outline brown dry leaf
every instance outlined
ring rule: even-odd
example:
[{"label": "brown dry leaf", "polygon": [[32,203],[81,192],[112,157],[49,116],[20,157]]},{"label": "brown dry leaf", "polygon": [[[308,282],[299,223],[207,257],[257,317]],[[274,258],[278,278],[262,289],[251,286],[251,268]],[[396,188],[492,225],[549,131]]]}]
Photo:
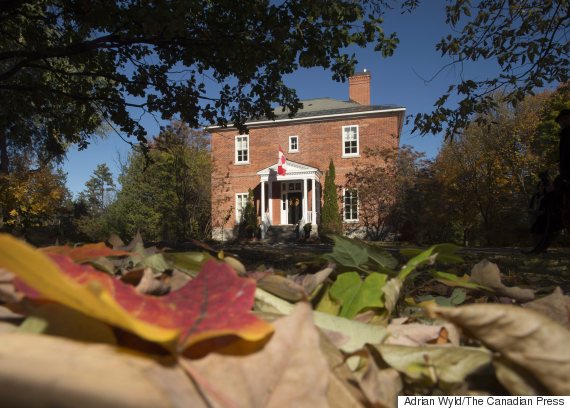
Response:
[{"label": "brown dry leaf", "polygon": [[123,408],[198,407],[207,407],[198,391],[182,369],[178,366],[172,358],[152,358],[128,350],[106,345],[93,345],[56,337],[18,333],[0,334],[0,362],[0,395],[2,395],[2,405],[8,407],[39,407],[82,408],[119,407]]},{"label": "brown dry leaf", "polygon": [[180,360],[184,366],[200,387],[211,405],[221,407],[231,406],[260,407],[327,407],[327,388],[329,384],[329,370],[327,362],[319,347],[319,334],[312,321],[312,311],[307,303],[299,303],[290,315],[274,321],[275,333],[263,350],[248,356],[224,356],[217,354],[211,354],[200,360]]},{"label": "brown dry leaf", "polygon": [[498,266],[485,258],[472,268],[470,281],[474,282],[492,289],[499,295],[507,296],[521,302],[526,302],[535,299],[534,292],[530,289],[524,289],[517,287],[506,287],[501,281],[501,275]]},{"label": "brown dry leaf", "polygon": [[0,268],[0,302],[9,303],[16,303],[23,299],[23,295],[17,292],[13,284],[14,275],[3,268]]},{"label": "brown dry leaf", "polygon": [[326,335],[320,335],[320,347],[328,363],[330,371],[329,374],[329,386],[327,392],[328,403],[331,408],[360,407],[369,407],[371,404],[364,392],[360,386],[358,380],[345,362],[344,357],[336,346],[330,341]]},{"label": "brown dry leaf", "polygon": [[162,280],[155,278],[152,268],[147,267],[143,271],[140,281],[136,287],[136,291],[142,294],[159,296],[168,293],[170,290],[170,286]]},{"label": "brown dry leaf", "polygon": [[522,306],[536,311],[545,315],[569,329],[570,329],[570,297],[564,295],[560,287],[557,287],[552,294],[525,304]]},{"label": "brown dry leaf", "polygon": [[366,355],[362,360],[362,367],[359,371],[359,383],[365,394],[374,406],[380,407],[395,408],[397,405],[397,397],[403,389],[403,383],[399,372],[393,368],[386,368],[380,369],[371,354],[370,345],[361,351]]},{"label": "brown dry leaf", "polygon": [[443,318],[455,324],[464,330],[466,334],[480,340],[487,348],[500,353],[514,365],[529,373],[551,393],[558,395],[570,395],[570,331],[538,312],[514,306],[493,304],[476,304],[454,308],[433,307],[428,309],[429,314],[433,317]]},{"label": "brown dry leaf", "polygon": [[121,238],[116,234],[111,234],[107,240],[108,244],[109,243],[113,249],[117,249],[122,248],[126,245],[125,244]]},{"label": "brown dry leaf", "polygon": [[260,288],[289,301],[296,302],[307,298],[307,294],[302,286],[288,278],[274,274],[267,274],[257,281],[257,286]]},{"label": "brown dry leaf", "polygon": [[305,293],[308,295],[312,294],[315,289],[322,283],[327,279],[334,269],[334,268],[331,264],[325,268],[315,273],[307,274],[300,274],[292,276],[291,279],[295,282],[303,287]]},{"label": "brown dry leaf", "polygon": [[459,345],[459,333],[453,325],[449,324],[441,324],[429,325],[417,323],[403,324],[395,324],[392,322],[387,328],[389,337],[383,342],[386,344],[412,346],[417,346],[432,343],[441,344],[450,343],[454,345]]}]

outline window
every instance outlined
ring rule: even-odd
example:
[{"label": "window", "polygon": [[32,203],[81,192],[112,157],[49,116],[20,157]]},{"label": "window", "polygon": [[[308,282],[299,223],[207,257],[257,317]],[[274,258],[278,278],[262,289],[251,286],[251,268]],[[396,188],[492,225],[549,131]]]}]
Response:
[{"label": "window", "polygon": [[299,150],[299,140],[298,136],[290,136],[289,139],[289,152],[298,152]]},{"label": "window", "polygon": [[243,211],[246,206],[248,198],[248,193],[237,193],[236,196],[236,212],[235,210],[236,216],[236,220],[239,224],[242,220]]},{"label": "window", "polygon": [[235,163],[237,164],[242,163],[240,164],[245,164],[249,163],[249,135],[242,135],[240,136],[236,136],[235,141]]},{"label": "window", "polygon": [[358,197],[357,190],[353,189],[346,189],[344,192],[344,220],[347,222],[354,222],[358,221]]},{"label": "window", "polygon": [[357,125],[353,125],[351,126],[343,126],[342,130],[343,136],[343,157],[358,156],[359,154],[359,129]]}]

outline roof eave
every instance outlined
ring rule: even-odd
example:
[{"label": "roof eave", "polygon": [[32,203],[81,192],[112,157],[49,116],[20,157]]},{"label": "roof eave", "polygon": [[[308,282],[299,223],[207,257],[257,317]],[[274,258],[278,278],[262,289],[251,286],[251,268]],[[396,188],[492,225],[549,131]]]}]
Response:
[{"label": "roof eave", "polygon": [[[319,115],[309,116],[305,117],[277,119],[275,120],[267,120],[247,122],[244,124],[249,127],[269,126],[286,123],[294,123],[307,121],[322,120],[341,118],[345,118],[353,116],[366,116],[376,114],[399,112],[404,113],[407,108],[402,107],[398,108],[394,108],[365,111],[342,113]],[[234,126],[229,126],[225,127],[219,126],[210,126],[205,128],[206,130],[217,129],[231,129],[236,127]]]}]

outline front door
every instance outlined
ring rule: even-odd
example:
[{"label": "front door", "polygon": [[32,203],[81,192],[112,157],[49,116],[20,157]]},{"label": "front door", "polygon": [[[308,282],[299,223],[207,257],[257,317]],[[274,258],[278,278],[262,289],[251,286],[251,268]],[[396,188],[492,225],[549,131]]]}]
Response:
[{"label": "front door", "polygon": [[298,192],[289,192],[288,195],[288,224],[293,224],[293,225],[297,224],[302,217],[302,193]]}]

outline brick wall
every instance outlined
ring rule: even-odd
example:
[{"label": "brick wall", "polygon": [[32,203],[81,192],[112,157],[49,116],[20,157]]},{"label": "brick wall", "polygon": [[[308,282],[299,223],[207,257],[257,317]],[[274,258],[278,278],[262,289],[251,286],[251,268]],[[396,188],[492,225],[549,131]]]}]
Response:
[{"label": "brick wall", "polygon": [[[235,129],[218,129],[211,131],[212,152],[215,169],[213,176],[213,226],[219,228],[223,224],[225,228],[232,229],[235,225],[235,212],[225,224],[220,217],[235,207],[235,194],[247,192],[249,188],[254,189],[258,198],[260,193],[258,171],[276,163],[280,144],[287,159],[317,168],[322,172],[321,185],[324,185],[324,175],[332,158],[335,165],[337,185],[342,186],[345,182],[345,175],[352,170],[355,161],[364,159],[363,153],[367,147],[398,147],[402,115],[397,113],[383,113],[351,119],[347,118],[314,122],[292,123],[249,128],[249,164],[235,165],[235,138],[238,134]],[[359,147],[360,157],[343,158],[342,126],[359,125]],[[299,144],[299,153],[289,153],[289,136],[298,136]],[[279,214],[279,189],[276,185],[274,192],[273,215]]]}]

